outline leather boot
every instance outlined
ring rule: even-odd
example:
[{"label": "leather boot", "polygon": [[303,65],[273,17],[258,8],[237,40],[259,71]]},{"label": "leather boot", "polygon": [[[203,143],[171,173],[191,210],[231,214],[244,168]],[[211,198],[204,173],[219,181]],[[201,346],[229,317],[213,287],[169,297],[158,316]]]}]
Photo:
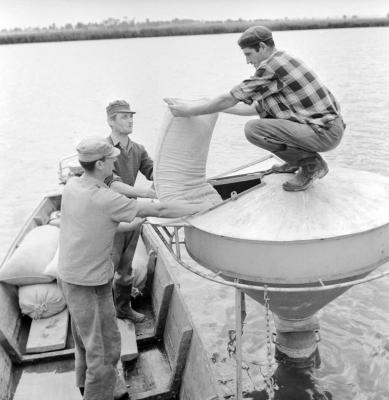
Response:
[{"label": "leather boot", "polygon": [[277,173],[294,173],[298,171],[299,169],[299,167],[298,166],[294,166],[288,163],[283,163],[285,164],[276,164],[272,166],[271,171]]},{"label": "leather boot", "polygon": [[131,308],[131,295],[132,285],[122,285],[114,284],[113,293],[114,291],[114,299],[116,311],[117,318],[122,319],[128,319],[135,323],[138,323],[144,321],[145,315],[137,312]]},{"label": "leather boot", "polygon": [[317,156],[311,157],[301,160],[299,164],[300,168],[297,174],[290,180],[284,183],[283,186],[284,190],[289,191],[302,191],[307,189],[312,185],[314,180],[323,178],[327,174],[329,170],[326,162],[318,155]]},{"label": "leather boot", "polygon": [[117,376],[114,391],[114,400],[130,400],[130,399],[125,381],[123,377],[123,370],[119,371],[117,368]]}]

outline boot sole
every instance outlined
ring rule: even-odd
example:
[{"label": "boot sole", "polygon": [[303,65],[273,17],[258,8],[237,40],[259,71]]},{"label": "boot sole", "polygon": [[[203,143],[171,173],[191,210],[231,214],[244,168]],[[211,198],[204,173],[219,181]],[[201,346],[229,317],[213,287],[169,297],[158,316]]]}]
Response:
[{"label": "boot sole", "polygon": [[284,183],[283,188],[286,191],[291,191],[295,192],[300,191],[304,191],[311,187],[313,183],[314,180],[312,179],[310,182],[303,186],[294,186],[296,187],[290,186],[286,186]]}]

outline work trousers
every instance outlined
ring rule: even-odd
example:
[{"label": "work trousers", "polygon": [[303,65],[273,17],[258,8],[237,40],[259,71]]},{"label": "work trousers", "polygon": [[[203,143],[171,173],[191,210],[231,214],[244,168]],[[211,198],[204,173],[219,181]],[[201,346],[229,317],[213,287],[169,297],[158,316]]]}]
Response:
[{"label": "work trousers", "polygon": [[116,285],[132,287],[132,263],[135,251],[139,238],[141,230],[141,226],[135,230],[128,232],[117,232],[114,237],[112,258],[115,270],[113,285],[115,291]]},{"label": "work trousers", "polygon": [[345,127],[343,120],[339,117],[329,123],[327,128],[317,127],[313,128],[309,125],[280,119],[257,119],[248,121],[245,126],[245,134],[249,142],[259,147],[269,151],[275,154],[283,160],[293,166],[299,166],[303,159],[314,157],[319,157],[318,153],[328,151],[334,149],[341,141]]},{"label": "work trousers", "polygon": [[75,359],[76,387],[84,387],[84,400],[112,400],[114,396],[114,390],[117,377],[117,371],[116,366],[120,357],[121,339],[116,320],[116,315],[113,300],[111,282],[100,286],[84,286],[71,284],[58,280],[58,283],[62,290],[71,316],[71,328],[75,344]]}]

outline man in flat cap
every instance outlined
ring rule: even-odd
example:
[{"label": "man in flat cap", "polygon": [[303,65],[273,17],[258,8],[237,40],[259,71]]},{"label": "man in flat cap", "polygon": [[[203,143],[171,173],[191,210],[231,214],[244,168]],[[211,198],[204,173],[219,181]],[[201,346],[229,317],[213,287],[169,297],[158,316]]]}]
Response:
[{"label": "man in flat cap", "polygon": [[[112,244],[115,233],[121,223],[131,223],[134,218],[151,216],[166,217],[178,217],[199,211],[196,205],[184,205],[178,202],[154,203],[129,198],[110,189],[103,181],[112,174],[116,157],[120,155],[120,150],[108,143],[105,138],[89,137],[80,142],[77,148],[79,161],[84,170],[83,176],[70,178],[63,190],[61,206],[61,221],[59,245],[58,282],[63,292],[71,317],[71,326],[75,344],[75,361],[76,383],[85,400],[113,400],[115,386],[118,378],[116,367],[120,356],[121,340],[117,324],[111,284],[114,273],[112,257]],[[120,399],[129,398],[126,391]]]},{"label": "man in flat cap", "polygon": [[245,133],[248,140],[255,145],[273,153],[283,160],[285,164],[272,166],[273,172],[284,172],[295,173],[291,179],[283,184],[284,191],[302,191],[310,187],[315,179],[323,178],[328,173],[328,166],[319,153],[331,150],[337,146],[341,140],[345,126],[340,113],[340,107],[331,92],[324,86],[315,73],[297,59],[282,51],[276,49],[271,31],[264,26],[255,26],[246,30],[240,37],[238,42],[248,63],[253,65],[255,72],[253,76],[234,87],[229,92],[212,99],[193,105],[170,98],[165,99],[173,115],[183,117],[213,113],[221,111],[239,115],[259,115],[260,119],[250,120],[245,126]]},{"label": "man in flat cap", "polygon": [[[105,180],[108,186],[112,189],[131,198],[155,198],[155,191],[151,188],[144,189],[134,187],[138,172],[142,173],[151,182],[153,178],[153,162],[143,145],[136,143],[129,138],[133,131],[133,119],[135,112],[125,100],[115,100],[106,106],[107,121],[111,129],[111,134],[107,139],[109,143],[119,150],[119,154],[114,163],[113,175]],[[117,316],[122,319],[128,319],[134,322],[140,322],[144,319],[144,315],[132,309],[131,304],[131,299],[133,275],[132,264],[141,229],[141,223],[136,226],[132,226],[131,230],[116,232],[113,248],[115,271],[113,286]]]}]

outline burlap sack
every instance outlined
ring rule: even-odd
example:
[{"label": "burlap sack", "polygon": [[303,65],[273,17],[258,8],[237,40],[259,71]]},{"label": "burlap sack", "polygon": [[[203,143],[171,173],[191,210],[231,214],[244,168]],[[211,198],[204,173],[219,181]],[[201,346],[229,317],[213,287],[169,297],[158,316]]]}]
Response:
[{"label": "burlap sack", "polygon": [[58,245],[59,235],[59,228],[49,225],[44,225],[35,228],[28,232],[19,246],[15,251],[11,257],[3,266],[0,270],[0,281],[16,285],[25,285],[50,282],[54,278],[43,273],[49,262],[53,259]]},{"label": "burlap sack", "polygon": [[188,201],[194,204],[203,204],[205,209],[221,201],[219,194],[206,180],[206,165],[211,137],[217,118],[217,114],[213,114],[186,118],[176,118],[168,110],[165,114],[154,159],[154,182],[157,195],[160,200],[173,200]]},{"label": "burlap sack", "polygon": [[48,283],[42,284],[27,285],[19,287],[19,305],[22,313],[29,316],[33,319],[47,318],[60,312],[66,307],[66,304],[62,292],[56,283]]}]

